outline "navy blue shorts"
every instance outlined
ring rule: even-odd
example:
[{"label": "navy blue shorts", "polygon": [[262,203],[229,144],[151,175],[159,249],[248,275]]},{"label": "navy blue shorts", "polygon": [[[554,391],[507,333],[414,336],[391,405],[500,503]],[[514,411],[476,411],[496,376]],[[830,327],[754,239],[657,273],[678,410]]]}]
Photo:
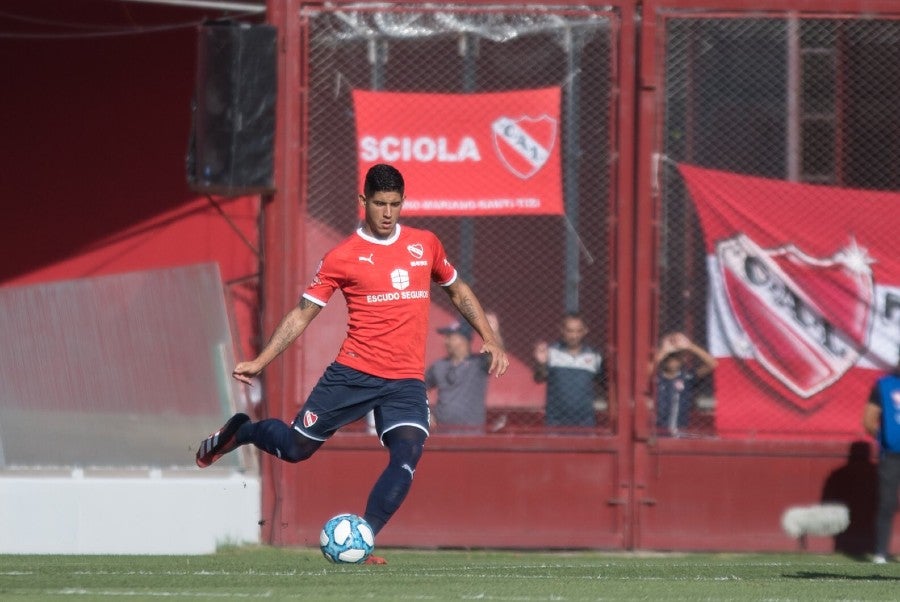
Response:
[{"label": "navy blue shorts", "polygon": [[341,364],[334,362],[325,371],[295,418],[292,427],[301,434],[313,440],[326,441],[340,428],[362,418],[372,410],[374,414],[376,431],[380,439],[387,432],[399,426],[410,425],[429,433],[429,409],[424,381],[416,379],[387,379],[367,374]]}]

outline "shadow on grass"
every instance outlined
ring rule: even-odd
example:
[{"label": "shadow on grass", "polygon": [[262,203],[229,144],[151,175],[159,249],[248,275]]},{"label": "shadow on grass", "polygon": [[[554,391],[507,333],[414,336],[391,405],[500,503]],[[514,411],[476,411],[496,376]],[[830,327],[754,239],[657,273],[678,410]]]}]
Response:
[{"label": "shadow on grass", "polygon": [[807,571],[801,571],[791,574],[783,574],[783,578],[794,579],[805,579],[809,580],[824,579],[855,581],[900,581],[900,576],[893,576],[877,574],[863,575],[851,575],[829,572]]}]

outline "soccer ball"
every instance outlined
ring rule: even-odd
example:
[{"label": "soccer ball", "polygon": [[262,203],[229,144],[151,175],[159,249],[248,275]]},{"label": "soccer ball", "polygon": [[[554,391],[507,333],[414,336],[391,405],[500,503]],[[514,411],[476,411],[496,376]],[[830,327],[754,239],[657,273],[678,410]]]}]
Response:
[{"label": "soccer ball", "polygon": [[327,560],[334,563],[363,563],[374,550],[374,534],[370,525],[360,516],[353,514],[346,513],[337,515],[326,522],[320,534],[320,549]]}]

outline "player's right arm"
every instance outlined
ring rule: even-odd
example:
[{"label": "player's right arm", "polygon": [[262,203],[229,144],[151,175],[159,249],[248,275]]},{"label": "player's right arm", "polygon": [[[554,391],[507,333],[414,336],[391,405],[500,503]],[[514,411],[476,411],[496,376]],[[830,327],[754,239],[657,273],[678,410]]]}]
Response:
[{"label": "player's right arm", "polygon": [[300,303],[284,316],[269,341],[257,357],[252,360],[238,363],[233,370],[232,376],[236,379],[250,385],[252,378],[256,376],[273,360],[298,338],[321,310],[323,307],[304,298],[301,298]]},{"label": "player's right arm", "polygon": [[471,288],[458,277],[451,283],[444,286],[444,291],[448,294],[450,301],[482,338],[483,342],[480,352],[490,354],[491,358],[489,373],[499,377],[505,373],[509,366],[509,361],[502,341],[495,332],[480,303]]}]

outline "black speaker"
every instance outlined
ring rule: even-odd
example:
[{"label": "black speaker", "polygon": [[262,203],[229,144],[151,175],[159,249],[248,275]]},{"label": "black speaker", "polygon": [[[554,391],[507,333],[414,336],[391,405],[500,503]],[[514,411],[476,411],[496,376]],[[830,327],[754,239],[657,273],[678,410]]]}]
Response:
[{"label": "black speaker", "polygon": [[195,93],[192,109],[192,128],[187,156],[187,178],[189,186],[196,191],[233,196],[271,191],[274,185],[273,166],[277,80],[276,50],[277,44],[276,28],[269,25],[248,24],[225,21],[210,21],[199,27]]}]

